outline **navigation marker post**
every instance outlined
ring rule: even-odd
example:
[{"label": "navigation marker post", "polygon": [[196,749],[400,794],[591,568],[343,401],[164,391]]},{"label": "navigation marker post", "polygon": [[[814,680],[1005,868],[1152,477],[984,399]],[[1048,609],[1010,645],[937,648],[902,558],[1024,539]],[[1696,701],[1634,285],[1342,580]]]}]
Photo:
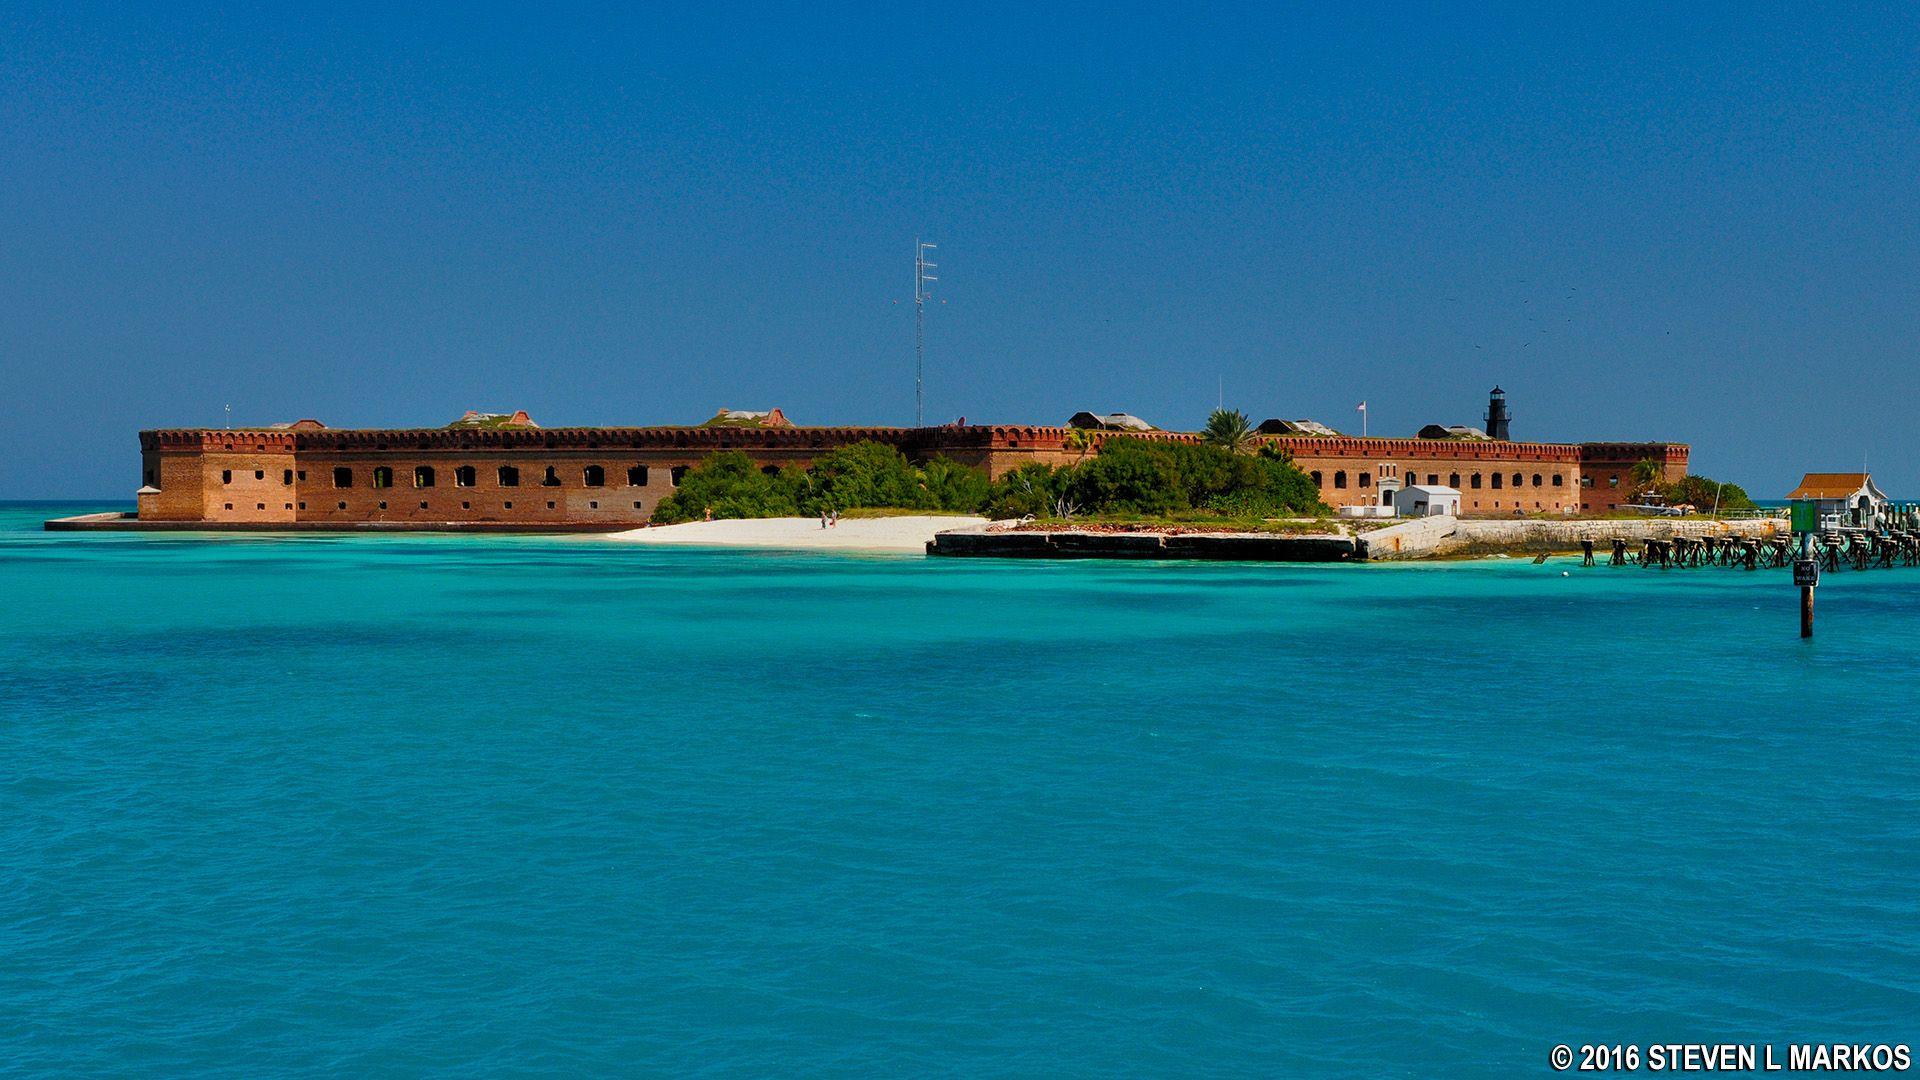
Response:
[{"label": "navigation marker post", "polygon": [[1804,640],[1813,637],[1814,591],[1818,584],[1819,568],[1813,554],[1813,539],[1819,527],[1817,502],[1809,500],[1796,500],[1791,503],[1791,530],[1799,539],[1799,553],[1793,564],[1793,581],[1800,591],[1800,635]]}]

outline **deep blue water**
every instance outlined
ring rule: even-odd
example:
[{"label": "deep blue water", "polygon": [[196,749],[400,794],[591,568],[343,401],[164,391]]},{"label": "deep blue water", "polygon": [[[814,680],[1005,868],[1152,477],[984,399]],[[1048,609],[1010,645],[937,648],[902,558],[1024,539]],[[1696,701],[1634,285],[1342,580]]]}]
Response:
[{"label": "deep blue water", "polygon": [[1915,1040],[1920,1036],[1920,569],[1825,577],[1816,641],[1802,644],[1785,572],[1593,570],[1516,561],[1393,567],[991,562],[633,548],[597,538],[285,537],[42,534],[39,519],[79,508],[0,507],[0,1068],[26,1075],[1540,1075],[1556,1042]]}]

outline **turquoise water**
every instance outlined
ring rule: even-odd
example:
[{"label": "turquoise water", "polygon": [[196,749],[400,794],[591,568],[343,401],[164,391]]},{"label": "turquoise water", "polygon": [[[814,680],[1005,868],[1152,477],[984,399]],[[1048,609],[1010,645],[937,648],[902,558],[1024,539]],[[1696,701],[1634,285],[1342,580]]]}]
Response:
[{"label": "turquoise water", "polygon": [[1785,572],[1593,570],[1518,561],[1403,567],[988,562],[632,548],[596,538],[282,537],[42,534],[40,519],[80,508],[0,507],[0,1069],[59,1075],[1540,1075],[1556,1042],[1920,1040],[1920,569],[1825,577],[1818,639],[1803,645]]}]

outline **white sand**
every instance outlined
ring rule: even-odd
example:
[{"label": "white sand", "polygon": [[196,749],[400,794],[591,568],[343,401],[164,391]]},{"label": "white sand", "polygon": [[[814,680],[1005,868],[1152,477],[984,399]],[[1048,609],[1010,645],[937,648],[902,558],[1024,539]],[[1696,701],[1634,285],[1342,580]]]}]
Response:
[{"label": "white sand", "polygon": [[648,544],[866,551],[923,552],[928,541],[939,531],[985,524],[987,518],[955,515],[869,518],[844,518],[833,528],[822,529],[818,518],[783,518],[716,520],[645,528],[611,534],[611,539]]}]

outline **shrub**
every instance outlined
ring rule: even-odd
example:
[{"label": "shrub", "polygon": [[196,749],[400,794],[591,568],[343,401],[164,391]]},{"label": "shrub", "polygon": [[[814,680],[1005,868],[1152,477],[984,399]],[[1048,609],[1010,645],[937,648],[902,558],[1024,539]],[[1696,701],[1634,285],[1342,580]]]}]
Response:
[{"label": "shrub", "polygon": [[1263,473],[1262,489],[1277,507],[1293,513],[1323,515],[1331,512],[1331,508],[1321,501],[1319,489],[1312,477],[1295,465],[1291,454],[1270,444],[1262,447],[1255,459]]},{"label": "shrub", "polygon": [[934,509],[973,513],[981,510],[988,500],[990,485],[984,472],[944,457],[935,457],[920,469],[922,486]]},{"label": "shrub", "polygon": [[1012,470],[992,485],[987,499],[986,513],[993,518],[1064,516],[1057,502],[1061,496],[1064,477],[1071,472],[1070,468],[1056,469],[1043,463],[1029,463]]},{"label": "shrub", "polygon": [[1730,483],[1723,484],[1708,477],[1689,474],[1676,483],[1663,487],[1662,492],[1670,506],[1688,502],[1704,513],[1713,510],[1718,498],[1718,508],[1723,511],[1752,509],[1755,505],[1743,487]]},{"label": "shrub", "polygon": [[794,483],[784,475],[769,476],[744,452],[728,451],[711,455],[686,473],[676,491],[658,504],[651,517],[652,522],[664,524],[703,519],[710,508],[715,518],[750,518],[791,516],[800,512],[795,500]]},{"label": "shrub", "polygon": [[1099,512],[1118,512],[1148,515],[1162,514],[1191,505],[1182,487],[1181,475],[1174,458],[1166,449],[1137,439],[1106,440],[1095,457],[1070,469],[1062,490],[1066,498],[1083,509]]},{"label": "shrub", "polygon": [[1188,509],[1209,510],[1237,517],[1325,513],[1315,486],[1285,452],[1266,447],[1256,454],[1240,454],[1214,444],[1171,443],[1137,439],[1111,439],[1103,443],[1097,458],[1069,469],[1062,488],[1068,499],[1087,512],[1157,515]]},{"label": "shrub", "polygon": [[896,448],[869,440],[828,452],[817,459],[806,473],[799,500],[801,512],[812,516],[826,510],[874,507],[931,509],[935,504],[923,486],[921,475]]},{"label": "shrub", "polygon": [[730,451],[712,455],[685,475],[678,490],[658,505],[652,520],[664,524],[701,519],[710,510],[715,517],[743,518],[818,514],[826,510],[889,508],[976,512],[982,510],[995,517],[1070,517],[1080,513],[1152,517],[1197,511],[1242,519],[1327,513],[1315,486],[1286,453],[1264,445],[1256,454],[1237,453],[1220,445],[1115,437],[1101,440],[1097,453],[1083,461],[1058,468],[1038,463],[1024,464],[990,485],[983,472],[941,456],[916,469],[895,447],[867,441],[825,453],[808,469],[789,469],[767,476],[745,453]]}]

